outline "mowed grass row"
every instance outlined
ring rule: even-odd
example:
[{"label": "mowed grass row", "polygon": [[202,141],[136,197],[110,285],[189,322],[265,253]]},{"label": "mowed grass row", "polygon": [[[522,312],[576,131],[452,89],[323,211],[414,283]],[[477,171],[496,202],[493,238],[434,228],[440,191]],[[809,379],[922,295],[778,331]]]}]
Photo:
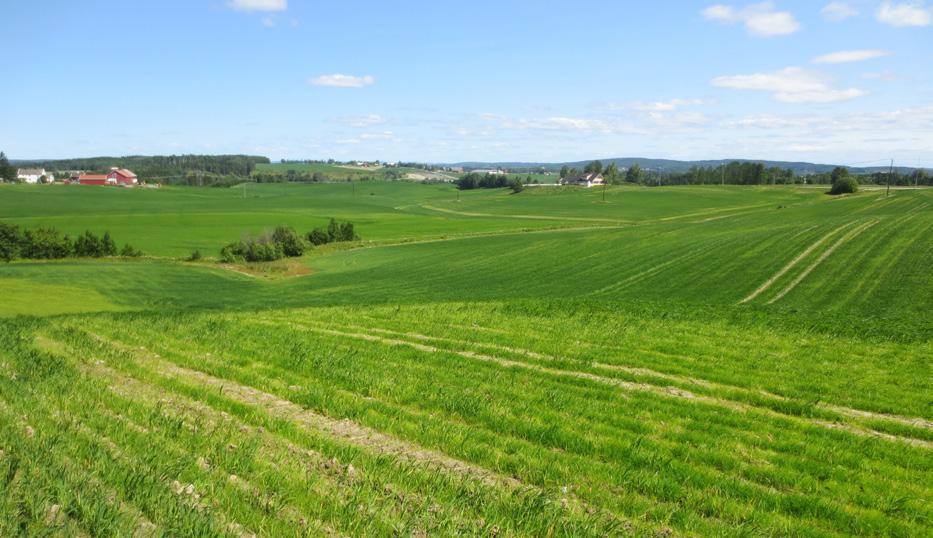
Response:
[{"label": "mowed grass row", "polygon": [[[701,393],[710,382],[756,395],[764,401],[771,395],[774,404],[796,414],[816,413],[820,403],[874,412],[933,419],[930,408],[931,342],[900,343],[867,341],[862,339],[823,335],[779,327],[737,325],[731,320],[706,317],[701,314],[680,317],[664,311],[618,310],[602,305],[581,303],[559,304],[542,301],[523,302],[447,303],[432,305],[334,308],[267,313],[272,323],[312,327],[333,325],[347,332],[365,332],[416,341],[429,336],[427,344],[448,349],[504,354],[510,358],[531,358],[540,363],[577,368],[595,366],[645,369],[644,377],[667,384],[673,379]],[[295,321],[310,316],[320,319],[313,323]],[[837,375],[840,363],[845,365],[847,375]],[[840,346],[847,350],[840,358]]]},{"label": "mowed grass row", "polygon": [[[49,336],[82,343],[96,354],[111,353],[108,364],[168,389],[163,361],[212,376],[228,387],[250,386],[323,416],[344,419],[483,468],[504,479],[510,477],[543,492],[544,497],[582,503],[599,513],[607,512],[628,525],[644,522],[650,527],[700,534],[739,535],[747,532],[819,535],[885,534],[910,536],[920,531],[929,515],[929,448],[830,428],[800,416],[782,415],[765,408],[734,409],[704,400],[632,389],[546,370],[513,366],[456,353],[457,349],[435,349],[355,337],[335,309],[255,316],[203,315],[161,320],[151,316],[121,316],[123,323],[103,323],[91,330],[78,321]],[[202,402],[218,389],[193,374],[172,380]],[[556,368],[593,373],[578,361],[568,360]],[[101,347],[95,349],[91,332],[103,335]],[[434,313],[440,320],[451,308],[442,306]],[[345,317],[363,319],[359,312],[347,311]],[[315,324],[336,332],[313,330]],[[646,381],[619,375],[619,380]]]},{"label": "mowed grass row", "polygon": [[283,420],[280,403],[268,409],[238,400],[189,376],[173,377],[155,361],[142,360],[134,353],[97,339],[80,330],[61,330],[56,337],[40,337],[35,346],[25,343],[32,335],[21,332],[15,353],[4,355],[3,404],[5,434],[3,438],[3,520],[9,529],[44,531],[75,529],[89,534],[196,535],[337,535],[446,534],[597,535],[626,534],[645,527],[581,508],[580,503],[505,479],[491,482],[485,474],[452,471],[414,459],[391,457],[375,446],[362,445],[351,438],[335,437],[301,420]]}]

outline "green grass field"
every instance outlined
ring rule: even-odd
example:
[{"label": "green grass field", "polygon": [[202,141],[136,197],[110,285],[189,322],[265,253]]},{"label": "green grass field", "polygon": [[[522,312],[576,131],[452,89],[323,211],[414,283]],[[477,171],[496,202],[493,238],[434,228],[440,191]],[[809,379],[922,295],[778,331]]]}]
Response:
[{"label": "green grass field", "polygon": [[[440,535],[529,536],[927,536],[933,515],[933,206],[933,190],[868,191],[832,199],[817,189],[788,187],[542,188],[457,192],[449,185],[362,181],[353,184],[251,185],[230,189],[165,188],[160,189],[0,186],[0,220],[28,227],[51,225],[71,233],[108,231],[149,255],[140,260],[15,261],[0,268],[0,535],[179,536],[351,536]],[[182,262],[193,248],[213,257],[224,243],[285,223],[305,232],[332,217],[354,221],[361,242],[314,250],[300,260],[309,274],[287,278],[257,278],[212,262]]]}]

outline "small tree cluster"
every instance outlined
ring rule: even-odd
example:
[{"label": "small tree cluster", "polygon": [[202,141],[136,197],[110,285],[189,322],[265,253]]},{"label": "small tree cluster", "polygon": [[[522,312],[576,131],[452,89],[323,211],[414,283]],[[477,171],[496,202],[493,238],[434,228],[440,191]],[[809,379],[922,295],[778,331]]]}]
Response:
[{"label": "small tree cluster", "polygon": [[[278,226],[273,231],[257,236],[247,237],[237,242],[231,243],[222,248],[220,254],[224,263],[274,261],[287,257],[301,257],[309,246],[317,246],[335,242],[351,241],[360,239],[355,232],[353,222],[340,222],[332,218],[327,227],[314,229],[303,238],[292,228],[288,226]],[[193,254],[190,259],[195,259]]]},{"label": "small tree cluster", "polygon": [[858,181],[850,175],[848,169],[843,167],[837,167],[831,172],[832,185],[829,194],[834,195],[854,193],[858,191]]},{"label": "small tree cluster", "polygon": [[335,219],[331,218],[327,228],[317,228],[306,234],[307,242],[314,246],[318,246],[329,243],[359,240],[359,236],[355,232],[353,222],[339,222]]},{"label": "small tree cluster", "polygon": [[118,251],[116,244],[107,231],[101,238],[88,230],[73,240],[55,228],[45,227],[21,231],[18,226],[0,223],[0,260],[8,262],[18,258],[31,259],[59,259],[69,257],[98,257],[111,256],[137,257],[143,254],[128,244]]},{"label": "small tree cluster", "polygon": [[257,237],[248,237],[227,245],[220,250],[221,260],[227,263],[234,263],[242,261],[254,262],[269,261],[274,261],[284,257],[284,253],[281,245],[277,244],[272,238],[271,234],[265,234]]}]

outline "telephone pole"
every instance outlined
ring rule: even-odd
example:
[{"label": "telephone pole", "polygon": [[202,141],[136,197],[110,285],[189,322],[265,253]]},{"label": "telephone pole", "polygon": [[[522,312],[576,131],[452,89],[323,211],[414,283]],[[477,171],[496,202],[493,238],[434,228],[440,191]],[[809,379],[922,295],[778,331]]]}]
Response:
[{"label": "telephone pole", "polygon": [[890,186],[891,180],[893,173],[893,167],[894,161],[895,160],[891,159],[888,178],[887,177],[887,182],[886,197],[888,197],[890,193]]}]

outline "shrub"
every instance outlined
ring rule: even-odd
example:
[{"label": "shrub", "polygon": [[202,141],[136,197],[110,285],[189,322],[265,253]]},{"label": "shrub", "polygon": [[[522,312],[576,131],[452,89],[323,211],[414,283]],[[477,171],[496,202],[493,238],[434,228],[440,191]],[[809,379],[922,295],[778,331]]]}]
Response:
[{"label": "shrub", "polygon": [[120,251],[120,256],[125,257],[129,257],[133,258],[142,256],[142,252],[134,247],[127,243],[123,247]]},{"label": "shrub", "polygon": [[0,222],[0,260],[7,262],[14,260],[19,256],[21,248],[24,238],[18,226]]},{"label": "shrub", "polygon": [[54,228],[40,228],[33,230],[26,230],[22,243],[21,252],[22,257],[36,259],[58,259],[68,257],[74,252],[74,248],[69,238]]},{"label": "shrub", "polygon": [[104,251],[101,239],[88,230],[83,234],[78,236],[74,242],[74,255],[77,257],[102,257]]},{"label": "shrub", "polygon": [[513,193],[519,193],[523,191],[524,190],[524,186],[520,180],[514,180],[509,185]]},{"label": "shrub", "polygon": [[111,237],[108,231],[106,231],[101,239],[101,255],[106,256],[117,256],[117,249],[116,244]]},{"label": "shrub", "polygon": [[329,238],[325,230],[321,228],[316,228],[307,234],[306,237],[308,241],[311,245],[317,246],[322,245],[328,243]]},{"label": "shrub", "polygon": [[235,263],[244,260],[250,262],[275,261],[282,258],[284,254],[282,246],[274,241],[270,235],[263,235],[265,236],[247,238],[237,242],[229,244],[221,249],[221,260],[227,263]]},{"label": "shrub", "polygon": [[359,238],[355,233],[353,223],[349,222],[345,222],[339,225],[339,230],[338,237],[337,241],[349,241],[358,240]]},{"label": "shrub", "polygon": [[198,261],[202,259],[202,255],[199,250],[193,250],[187,259],[187,261]]},{"label": "shrub", "polygon": [[277,226],[273,232],[272,239],[276,244],[281,246],[282,251],[285,256],[292,257],[299,257],[304,253],[305,245],[301,238],[293,228],[286,226]]},{"label": "shrub", "polygon": [[836,180],[832,185],[829,194],[834,195],[854,193],[858,191],[858,182],[853,176],[845,176]]}]

